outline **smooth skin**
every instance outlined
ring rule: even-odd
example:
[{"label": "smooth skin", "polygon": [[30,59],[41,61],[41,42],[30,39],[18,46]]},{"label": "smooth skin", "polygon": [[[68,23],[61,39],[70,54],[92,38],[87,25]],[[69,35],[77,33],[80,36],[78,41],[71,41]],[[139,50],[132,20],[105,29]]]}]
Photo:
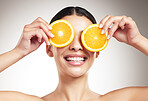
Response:
[{"label": "smooth skin", "polygon": [[[0,91],[0,101],[148,101],[148,87],[128,87],[109,92],[109,93],[103,95],[97,94],[89,89],[88,82],[87,84],[88,75],[87,73],[93,63],[95,58],[99,57],[99,52],[96,53],[96,54],[85,49],[82,45],[80,38],[82,31],[89,25],[93,23],[90,20],[83,16],[72,15],[70,16],[66,16],[62,19],[68,20],[74,27],[75,31],[75,37],[72,43],[69,45],[65,47],[61,48],[57,48],[50,45],[49,46],[48,38],[52,38],[54,36],[50,33],[51,28],[47,22],[41,18],[40,17],[30,24],[26,25],[24,28],[22,36],[16,47],[12,50],[6,53],[0,55],[0,72],[1,72],[27,55],[34,51],[45,41],[46,45],[46,51],[47,53],[50,57],[54,57],[56,63],[59,76],[59,82],[58,86],[55,91],[41,98],[37,97],[38,96],[28,95],[20,92],[10,91]],[[109,34],[108,38],[110,39],[112,37],[116,38],[118,41],[123,42],[134,47],[143,53],[148,56],[148,39],[141,35],[137,27],[135,22],[130,17],[122,16],[112,16],[108,15],[102,19],[100,23],[100,28],[102,28],[102,35],[107,30],[109,30]],[[78,67],[72,66],[66,63],[63,57],[67,55],[68,54],[82,54],[88,57],[88,58],[87,62],[83,65]],[[113,23],[113,27],[109,28],[112,23]]]}]

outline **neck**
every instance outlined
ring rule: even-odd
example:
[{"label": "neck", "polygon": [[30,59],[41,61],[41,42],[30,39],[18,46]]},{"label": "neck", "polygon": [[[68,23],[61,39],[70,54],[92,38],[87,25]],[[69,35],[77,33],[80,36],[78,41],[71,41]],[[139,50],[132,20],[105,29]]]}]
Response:
[{"label": "neck", "polygon": [[88,81],[87,83],[88,79],[88,75],[86,74],[80,77],[72,77],[65,75],[59,75],[59,83],[57,89],[54,91],[58,93],[58,96],[61,95],[60,99],[61,98],[65,101],[65,100],[72,101],[82,101],[84,97],[85,98],[88,97],[88,92],[90,92],[90,90],[88,86]]}]

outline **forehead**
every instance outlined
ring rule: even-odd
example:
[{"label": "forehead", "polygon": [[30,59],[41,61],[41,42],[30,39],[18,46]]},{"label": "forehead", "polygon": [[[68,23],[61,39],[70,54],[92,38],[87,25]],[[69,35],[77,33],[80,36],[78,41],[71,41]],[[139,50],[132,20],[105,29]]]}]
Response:
[{"label": "forehead", "polygon": [[84,30],[87,26],[92,24],[92,23],[89,19],[84,16],[70,15],[71,16],[66,16],[61,19],[63,19],[69,21],[73,26],[75,30],[76,31],[80,31]]}]

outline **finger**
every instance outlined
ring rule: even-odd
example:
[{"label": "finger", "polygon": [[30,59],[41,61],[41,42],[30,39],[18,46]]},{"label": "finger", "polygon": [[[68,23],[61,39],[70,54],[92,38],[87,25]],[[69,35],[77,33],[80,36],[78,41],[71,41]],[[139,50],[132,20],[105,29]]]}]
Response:
[{"label": "finger", "polygon": [[[26,25],[24,26],[24,30],[23,31],[29,32],[28,31],[32,31],[38,29],[38,28],[30,28],[30,27],[28,27],[28,25]],[[26,27],[27,26],[27,27]]]},{"label": "finger", "polygon": [[107,19],[103,27],[102,28],[102,34],[105,33],[106,33],[106,32],[111,25],[117,22],[120,22],[122,18],[127,17],[125,16],[112,16],[108,18],[108,21]]},{"label": "finger", "polygon": [[24,36],[23,34],[24,38],[24,39],[31,40],[35,35],[37,38],[39,43],[40,41],[41,43],[42,38],[42,34],[41,34],[36,30],[30,30],[32,31],[28,31],[24,32]]},{"label": "finger", "polygon": [[42,35],[39,33],[35,33],[38,39],[38,43],[39,41],[41,44],[42,39]]},{"label": "finger", "polygon": [[106,16],[101,20],[99,24],[99,28],[102,28],[104,24],[111,16],[112,15],[108,15]]},{"label": "finger", "polygon": [[36,22],[40,21],[38,22],[43,22],[45,25],[46,23],[46,25],[49,29],[50,30],[53,28],[47,23],[49,22],[47,22],[43,19],[40,17],[39,17],[34,21],[32,23]]},{"label": "finger", "polygon": [[[38,34],[39,32],[42,36],[42,37],[47,45],[51,45],[50,44],[48,40],[48,37],[47,36],[42,29],[37,29],[39,30],[36,30]],[[41,38],[41,40],[42,40],[42,39]]]},{"label": "finger", "polygon": [[48,37],[53,38],[54,36],[50,31],[46,25],[42,22],[35,22],[33,23],[28,25],[27,27],[30,28],[41,28],[45,33]]},{"label": "finger", "polygon": [[42,40],[44,40],[47,45],[51,45],[50,44],[48,40],[48,38],[42,29],[37,29],[35,30],[29,31],[24,33],[24,35],[27,40],[31,40],[34,36],[36,36],[38,40],[38,42],[42,43]]},{"label": "finger", "polygon": [[[42,23],[44,23],[47,28],[48,30],[49,28],[49,32],[52,28],[48,23],[49,22],[47,22],[43,19],[40,17],[39,17],[34,21],[33,20],[32,24],[37,22]],[[45,33],[47,33],[47,36],[51,37],[52,38],[55,36],[50,32],[48,33],[47,29],[46,32],[44,29]],[[48,34],[49,34],[49,35],[48,35]]]},{"label": "finger", "polygon": [[122,18],[123,17],[125,16],[112,16],[108,18],[105,23],[103,27],[102,28],[102,33],[101,31],[102,34],[107,33],[105,32],[109,29],[107,28],[110,28],[111,24],[112,26],[117,22],[119,22]]},{"label": "finger", "polygon": [[125,17],[123,18],[122,18],[119,24],[120,28],[121,26],[122,31],[125,27],[126,25],[126,28],[131,29],[135,28],[136,26],[135,22],[133,21],[131,17]]},{"label": "finger", "polygon": [[105,21],[107,22],[105,22],[103,27],[102,28],[101,34],[107,33],[106,32],[111,25],[113,26],[115,24],[113,23],[114,21],[113,17],[111,17],[107,20]]},{"label": "finger", "polygon": [[119,24],[119,26],[123,31],[124,28],[125,23],[126,25],[126,18],[122,18]]},{"label": "finger", "polygon": [[118,28],[119,23],[117,22],[112,26],[113,27],[109,29],[109,33],[107,37],[107,39],[110,39],[113,35],[114,33]]},{"label": "finger", "polygon": [[[31,31],[38,30],[38,28],[33,28],[27,27],[29,28],[24,28],[24,31],[27,32]],[[51,33],[50,30],[49,33]]]}]

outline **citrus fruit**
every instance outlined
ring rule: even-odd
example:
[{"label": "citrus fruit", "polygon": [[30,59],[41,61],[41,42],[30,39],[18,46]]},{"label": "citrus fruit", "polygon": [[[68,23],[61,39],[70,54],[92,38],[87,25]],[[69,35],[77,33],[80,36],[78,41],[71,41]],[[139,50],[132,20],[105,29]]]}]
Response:
[{"label": "citrus fruit", "polygon": [[108,33],[108,30],[105,34],[101,34],[101,30],[103,29],[99,28],[99,24],[93,24],[91,25],[90,25],[84,29],[83,33],[82,31],[81,39],[83,46],[88,50],[93,52],[97,52],[102,50],[105,49],[106,45],[107,47],[108,41],[107,37]]},{"label": "citrus fruit", "polygon": [[69,22],[65,20],[58,20],[54,21],[54,22],[50,24],[52,28],[51,32],[54,36],[54,37],[49,39],[49,41],[51,44],[52,45],[56,47],[62,47],[66,46],[70,44],[74,38],[74,29],[70,22]]}]

